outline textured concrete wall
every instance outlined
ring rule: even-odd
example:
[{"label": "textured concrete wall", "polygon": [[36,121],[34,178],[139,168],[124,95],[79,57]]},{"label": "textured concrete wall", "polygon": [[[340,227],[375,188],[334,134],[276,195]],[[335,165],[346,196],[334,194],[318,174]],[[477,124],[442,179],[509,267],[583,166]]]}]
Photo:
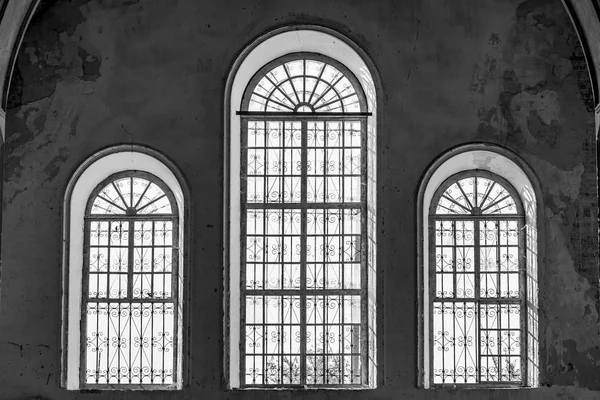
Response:
[{"label": "textured concrete wall", "polygon": [[[589,94],[576,35],[560,0],[426,0],[422,1],[306,0],[172,1],[156,0],[59,1],[42,4],[25,37],[13,76],[8,108],[4,194],[2,302],[0,312],[0,399],[18,399],[39,396],[50,399],[229,398],[331,398],[600,399],[600,346],[598,293],[596,155],[593,114],[585,107]],[[385,276],[381,360],[384,378],[377,390],[362,392],[225,392],[222,367],[222,270],[223,101],[225,80],[235,57],[251,39],[275,27],[294,22],[321,24],[349,36],[371,56],[381,75],[383,103],[379,105],[379,215],[380,219],[379,268]],[[96,150],[113,144],[134,142],[159,149],[180,167],[192,191],[191,349],[188,353],[191,367],[189,386],[177,393],[72,393],[59,389],[61,211],[64,189],[74,169]],[[454,146],[475,141],[498,143],[519,153],[534,169],[542,185],[544,231],[541,237],[545,250],[540,285],[541,388],[518,390],[416,390],[416,343],[415,308],[396,306],[416,302],[415,195],[421,175],[434,158]]]}]

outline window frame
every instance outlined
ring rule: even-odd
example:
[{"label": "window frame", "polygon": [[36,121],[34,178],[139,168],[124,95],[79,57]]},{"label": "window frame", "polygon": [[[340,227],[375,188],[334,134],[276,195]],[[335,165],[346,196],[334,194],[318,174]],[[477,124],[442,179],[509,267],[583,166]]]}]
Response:
[{"label": "window frame", "polygon": [[[434,327],[434,304],[436,300],[442,303],[454,301],[463,302],[473,302],[475,307],[475,314],[478,315],[482,304],[518,304],[520,312],[520,324],[519,335],[521,375],[521,382],[479,382],[481,365],[480,351],[481,343],[481,330],[479,317],[475,319],[477,324],[475,328],[476,339],[475,350],[477,355],[476,374],[477,383],[434,383],[435,377],[432,372],[430,385],[437,388],[450,387],[485,387],[496,388],[527,387],[527,318],[528,314],[526,305],[527,293],[525,257],[526,245],[526,228],[524,207],[517,192],[509,182],[499,175],[492,172],[478,169],[469,169],[454,174],[446,179],[436,190],[432,198],[429,209],[429,224],[428,228],[431,245],[429,249],[429,272],[430,289],[428,297],[430,311],[429,315],[430,327]],[[500,297],[488,298],[482,303],[479,289],[480,273],[479,252],[481,245],[477,239],[480,221],[495,221],[497,220],[516,221],[519,233],[518,242],[519,297],[517,299]],[[441,220],[454,221],[473,222],[474,231],[473,250],[474,271],[473,275],[474,283],[474,294],[473,299],[456,297],[456,293],[453,297],[436,298],[436,256],[437,244],[435,246],[436,222]],[[512,214],[493,213],[489,214],[436,214],[436,209],[442,196],[451,185],[458,184],[460,180],[471,177],[479,177],[488,179],[499,184],[506,190],[513,200],[517,211]],[[434,340],[430,340],[430,371],[434,372],[434,363],[433,348],[435,344]]]},{"label": "window frame", "polygon": [[[272,60],[259,69],[249,81],[243,95],[239,115],[267,116],[284,118],[297,115],[305,115],[339,117],[343,118],[350,115],[363,116],[369,116],[367,101],[363,88],[359,81],[352,71],[342,63],[331,57],[320,53],[307,51],[301,51],[297,52],[291,52]],[[303,112],[296,110],[288,112],[262,111],[248,111],[250,103],[255,88],[267,73],[279,66],[298,59],[313,60],[335,67],[346,78],[347,78],[355,90],[359,104],[360,112],[329,112],[325,111],[315,112]],[[280,82],[279,86],[285,82],[292,81],[288,75],[288,79]],[[322,80],[319,76],[318,80]]]},{"label": "window frame", "polygon": [[81,163],[75,170],[66,186],[64,194],[62,220],[62,233],[61,336],[61,387],[67,390],[83,390],[80,379],[82,290],[84,237],[85,225],[84,217],[88,199],[98,184],[112,174],[131,169],[147,172],[156,176],[166,184],[174,196],[178,211],[179,225],[179,241],[178,245],[179,273],[178,314],[180,318],[177,326],[179,342],[176,368],[178,376],[176,386],[155,388],[136,387],[120,388],[90,388],[96,390],[137,391],[141,390],[154,391],[162,391],[181,390],[189,381],[189,358],[183,354],[189,347],[190,338],[187,332],[189,325],[189,273],[191,260],[189,256],[190,240],[190,222],[189,218],[190,192],[182,173],[171,160],[152,148],[136,144],[120,144],[99,150]]},{"label": "window frame", "polygon": [[[177,333],[179,324],[179,258],[177,253],[179,241],[179,213],[178,206],[172,191],[161,179],[151,173],[132,169],[115,172],[99,183],[88,198],[84,219],[84,262],[82,278],[81,326],[80,389],[118,389],[129,390],[136,388],[143,390],[163,390],[176,389],[179,384],[176,379],[180,377],[176,370],[180,343],[180,339]],[[134,223],[168,219],[173,222],[172,234],[171,299],[173,303],[173,368],[173,383],[167,384],[142,384],[106,383],[102,384],[86,383],[86,363],[87,359],[86,342],[87,331],[86,327],[87,317],[87,306],[90,302],[99,303],[140,303],[166,303],[165,299],[140,298],[139,301],[135,301],[130,292],[133,288],[133,261],[132,254],[135,250],[134,239]],[[90,226],[92,221],[104,222],[109,220],[129,221],[129,240],[127,249],[128,255],[128,270],[127,277],[128,293],[126,297],[113,299],[109,297],[93,299],[89,297],[89,256],[91,251],[90,238]],[[122,214],[92,214],[93,204],[100,192],[109,184],[126,177],[143,179],[159,187],[168,199],[171,207],[171,214],[138,214],[132,215],[128,213]],[[132,347],[132,343],[128,343],[128,347]]]},{"label": "window frame", "polygon": [[[416,304],[417,318],[417,373],[415,377],[415,385],[423,389],[454,390],[454,385],[442,387],[432,385],[430,362],[432,355],[430,349],[431,334],[429,298],[430,287],[429,276],[429,253],[432,245],[429,233],[429,223],[430,207],[433,195],[438,187],[449,177],[461,171],[477,169],[493,172],[508,181],[517,192],[525,210],[525,221],[527,228],[526,248],[527,264],[527,311],[530,315],[527,340],[528,350],[527,359],[528,363],[526,385],[518,388],[525,389],[534,388],[540,385],[540,365],[544,365],[545,355],[538,350],[543,346],[543,338],[539,336],[545,323],[544,314],[540,312],[538,297],[544,288],[538,284],[543,276],[544,260],[544,236],[545,228],[542,217],[544,213],[544,205],[540,183],[533,169],[513,151],[495,144],[484,142],[474,142],[451,148],[432,161],[423,173],[416,196],[417,217],[416,222],[418,250],[416,268],[418,300]],[[485,385],[472,385],[461,389],[472,389],[485,388]],[[496,386],[497,390],[504,388]]]},{"label": "window frame", "polygon": [[223,256],[224,273],[223,278],[224,297],[223,344],[223,366],[227,389],[239,389],[240,339],[239,335],[240,295],[239,257],[240,251],[240,145],[241,119],[239,113],[242,97],[248,83],[258,70],[271,60],[293,52],[316,52],[331,57],[350,69],[359,80],[366,95],[368,107],[372,114],[367,126],[369,159],[368,180],[368,228],[370,242],[368,258],[369,266],[369,366],[370,370],[368,388],[372,389],[383,382],[383,369],[378,367],[383,361],[382,342],[378,335],[383,326],[383,304],[376,299],[383,297],[383,271],[377,269],[377,240],[381,232],[377,229],[379,224],[377,191],[382,187],[377,182],[377,145],[379,140],[377,134],[380,124],[377,104],[384,99],[380,90],[382,84],[375,65],[366,52],[350,39],[337,31],[323,26],[306,24],[294,24],[280,27],[260,35],[241,51],[232,63],[225,86],[224,105],[224,177],[223,238],[225,245]]},{"label": "window frame", "polygon": [[[241,388],[303,388],[358,389],[368,387],[369,336],[368,323],[369,319],[367,307],[368,300],[367,249],[369,240],[367,218],[368,209],[367,180],[368,151],[367,144],[367,118],[372,115],[367,111],[367,101],[363,89],[358,80],[350,70],[337,60],[319,53],[301,51],[286,54],[267,63],[257,71],[247,85],[242,98],[240,115],[241,129],[241,159],[240,235],[241,243],[245,243],[246,237],[245,229],[247,205],[252,204],[245,200],[247,189],[247,162],[248,136],[248,124],[252,121],[265,122],[265,131],[267,122],[285,122],[289,121],[301,123],[301,158],[306,166],[307,151],[309,147],[306,139],[308,122],[321,122],[326,126],[327,122],[339,121],[343,122],[359,122],[361,126],[360,155],[361,153],[360,181],[361,188],[360,201],[356,203],[361,213],[361,287],[358,292],[361,297],[361,339],[361,384],[308,384],[302,381],[298,384],[246,384],[246,365],[244,344],[246,339],[246,303],[243,299],[247,290],[244,285],[246,272],[245,249],[242,244],[240,254],[240,348],[239,379]],[[296,109],[289,112],[257,111],[248,111],[250,100],[258,83],[274,68],[294,60],[315,60],[334,67],[354,86],[361,112],[303,112]],[[343,210],[348,203],[309,202],[306,198],[307,171],[304,167],[301,172],[301,186],[305,187],[299,203],[274,203],[282,207],[272,207],[279,210],[300,210],[303,216],[301,243],[307,241],[305,224],[306,210],[330,209]],[[301,314],[299,326],[302,338],[307,330],[305,299],[313,295],[326,295],[330,289],[324,288],[321,292],[305,288],[306,284],[306,260],[301,255],[300,268],[300,288],[292,294],[301,297]],[[305,368],[306,360],[309,355],[306,351],[306,341],[300,344],[300,380],[307,378]],[[264,199],[262,203],[255,203],[270,209],[268,200]],[[339,289],[340,296],[349,289]],[[285,297],[285,289],[279,289]],[[331,208],[333,203],[338,208]]]}]

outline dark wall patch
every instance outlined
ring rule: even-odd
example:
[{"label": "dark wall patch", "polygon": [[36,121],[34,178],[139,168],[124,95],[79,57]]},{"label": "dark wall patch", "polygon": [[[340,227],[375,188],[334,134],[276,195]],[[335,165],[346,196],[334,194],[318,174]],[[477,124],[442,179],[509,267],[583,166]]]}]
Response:
[{"label": "dark wall patch", "polygon": [[100,77],[100,68],[101,62],[100,58],[88,52],[80,46],[78,49],[78,54],[81,59],[82,63],[82,80],[87,81],[93,81]]}]

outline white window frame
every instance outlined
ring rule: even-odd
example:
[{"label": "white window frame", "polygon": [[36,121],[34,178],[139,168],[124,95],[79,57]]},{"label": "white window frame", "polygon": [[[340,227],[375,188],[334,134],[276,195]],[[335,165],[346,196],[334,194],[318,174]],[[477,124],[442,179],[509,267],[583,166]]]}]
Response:
[{"label": "white window frame", "polygon": [[[84,258],[84,220],[86,207],[90,196],[99,183],[115,173],[130,170],[144,171],[154,175],[162,180],[171,190],[177,203],[179,216],[179,286],[177,336],[179,340],[176,366],[177,370],[177,384],[167,388],[147,388],[142,385],[134,385],[126,390],[177,390],[183,388],[183,349],[186,345],[183,335],[184,313],[182,313],[185,287],[183,284],[185,268],[184,252],[186,224],[184,219],[186,212],[187,189],[184,185],[179,172],[173,164],[158,152],[141,146],[133,145],[119,145],[102,150],[86,160],[74,173],[67,186],[63,203],[63,260],[62,305],[61,380],[62,386],[68,390],[80,390],[81,326],[82,285]],[[116,390],[125,390],[121,387]]]},{"label": "white window frame", "polygon": [[[543,237],[543,225],[538,216],[543,214],[543,206],[539,197],[540,185],[532,169],[514,153],[501,147],[489,144],[478,143],[460,146],[449,151],[437,159],[428,169],[424,175],[418,193],[418,230],[419,250],[417,268],[419,301],[418,322],[419,351],[418,380],[419,386],[426,389],[433,388],[431,376],[430,363],[431,358],[430,349],[431,342],[430,309],[429,257],[430,247],[429,238],[430,228],[430,207],[433,196],[445,180],[460,172],[472,170],[483,170],[491,172],[503,178],[510,183],[518,194],[525,210],[525,223],[528,230],[528,237],[526,241],[526,252],[528,273],[533,273],[539,283],[539,272],[543,267],[543,242],[537,238]],[[539,312],[534,331],[528,326],[524,328],[528,337],[528,354],[536,363],[527,365],[528,375],[525,379],[525,387],[539,387]],[[528,302],[532,301],[537,309],[538,286],[528,288]],[[483,386],[474,384],[467,387],[476,388]]]},{"label": "white window frame", "polygon": [[[358,79],[366,95],[368,109],[372,114],[367,123],[368,145],[368,170],[375,184],[376,164],[376,151],[377,99],[374,79],[364,54],[359,54],[357,46],[353,46],[351,41],[334,31],[326,28],[311,26],[293,26],[275,30],[257,39],[242,52],[235,62],[228,77],[225,98],[225,161],[224,168],[226,181],[224,187],[224,242],[226,246],[224,253],[224,289],[224,309],[226,317],[224,321],[224,365],[228,388],[237,388],[241,387],[239,370],[240,362],[240,269],[240,218],[241,118],[236,114],[240,109],[244,92],[255,73],[271,61],[290,53],[318,53],[334,59],[350,70]],[[369,192],[368,204],[373,205],[372,221],[367,221],[372,238],[375,234],[376,184]],[[375,334],[377,327],[376,304],[369,308],[368,318],[370,328]],[[374,340],[369,342],[369,356],[376,365],[377,355],[377,345]],[[369,282],[369,296],[375,296],[377,277],[372,276]],[[375,387],[377,376],[370,378],[369,387]],[[373,239],[372,262],[375,262],[375,244]]]}]

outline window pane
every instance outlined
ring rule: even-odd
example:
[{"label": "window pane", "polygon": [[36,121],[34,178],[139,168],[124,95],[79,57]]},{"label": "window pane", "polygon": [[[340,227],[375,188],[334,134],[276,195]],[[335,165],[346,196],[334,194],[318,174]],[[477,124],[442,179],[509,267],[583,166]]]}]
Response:
[{"label": "window pane", "polygon": [[436,214],[473,214],[473,213],[486,215],[499,214],[515,214],[519,212],[513,195],[500,182],[481,176],[469,176],[450,183],[440,196],[436,208]]},{"label": "window pane", "polygon": [[146,179],[135,176],[127,176],[122,178],[116,179],[105,185],[99,192],[93,201],[91,209],[91,214],[125,214],[130,213],[134,209],[136,213],[143,214],[168,214],[172,213],[171,203],[166,194],[158,185]]},{"label": "window pane", "polygon": [[474,302],[433,302],[433,383],[438,384],[448,384],[477,383],[477,334],[476,307]]},{"label": "window pane", "polygon": [[252,89],[252,94],[246,94],[251,98],[248,107],[248,111],[299,112],[303,108],[310,112],[360,112],[357,89],[350,79],[334,66],[324,62],[309,59],[297,58],[269,68],[262,73],[266,74]]},{"label": "window pane", "polygon": [[245,329],[246,355],[246,384],[300,384],[300,296],[246,296],[246,325]]},{"label": "window pane", "polygon": [[86,358],[85,383],[92,384],[172,384],[174,379],[174,303],[95,303],[89,302],[86,309],[86,335],[84,345],[86,349]]}]

